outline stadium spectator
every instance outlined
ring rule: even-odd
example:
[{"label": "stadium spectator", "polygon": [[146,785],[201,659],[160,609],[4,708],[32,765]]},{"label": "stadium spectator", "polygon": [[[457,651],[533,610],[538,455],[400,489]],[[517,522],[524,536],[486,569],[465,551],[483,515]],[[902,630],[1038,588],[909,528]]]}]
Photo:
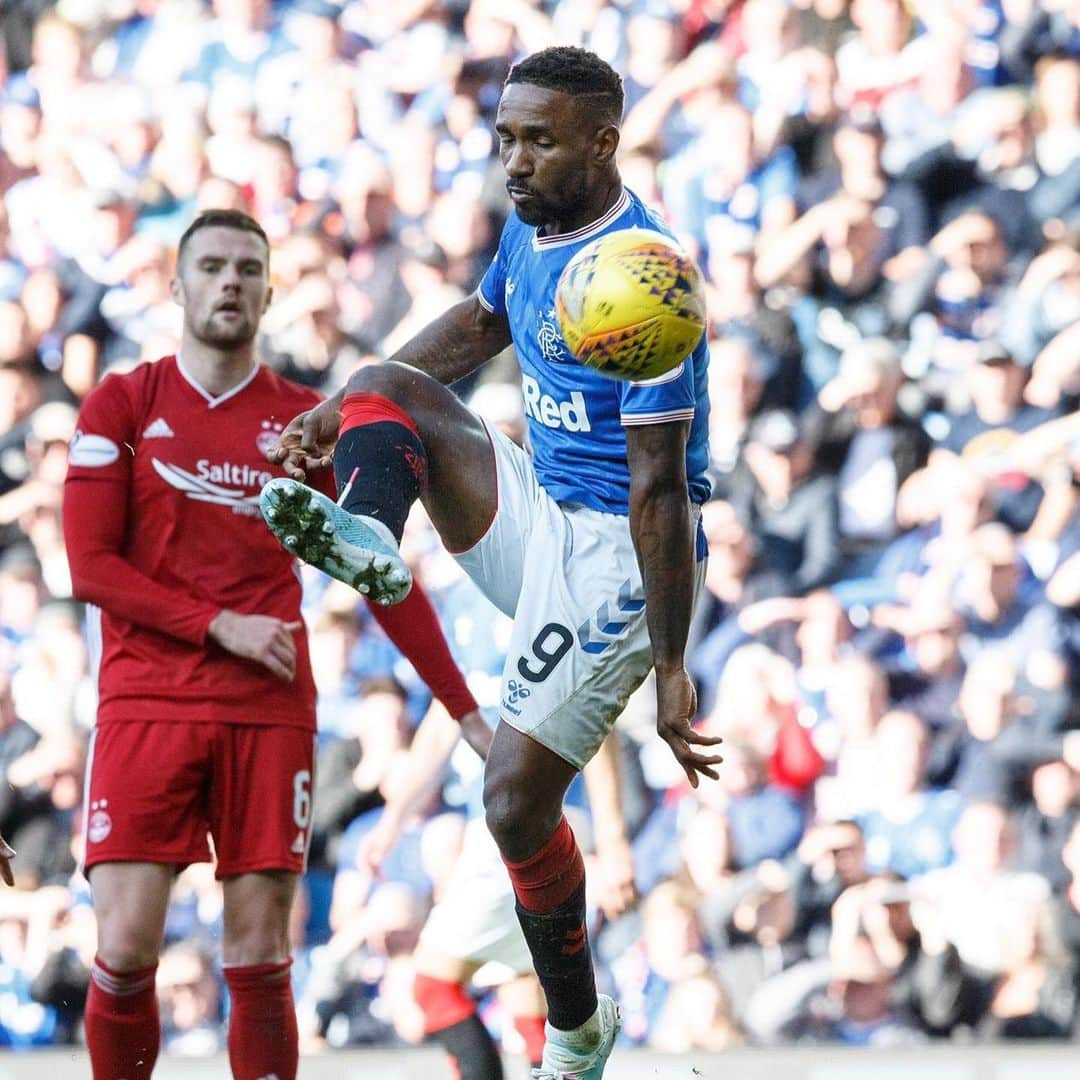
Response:
[{"label": "stadium spectator", "polygon": [[[1017,939],[1004,974],[971,973],[924,902],[907,905],[921,943],[920,964],[892,973],[891,1006],[907,1021],[911,970],[935,985],[913,1017],[933,1037],[1065,1033],[1074,1007],[1054,938],[1076,951],[1080,922],[1072,895],[1080,642],[1077,398],[1080,391],[1076,5],[1065,0],[940,3],[849,0],[461,0],[445,5],[306,0],[102,4],[21,0],[0,7],[0,661],[23,740],[78,753],[94,710],[96,621],[70,600],[71,577],[56,510],[71,416],[104,374],[177,352],[182,318],[169,293],[176,243],[194,213],[215,208],[265,212],[272,232],[275,300],[263,321],[259,358],[288,378],[327,391],[394,348],[387,336],[409,311],[421,322],[435,293],[470,295],[489,264],[509,207],[491,124],[506,73],[522,54],[554,42],[589,46],[624,74],[630,98],[619,150],[623,182],[703,252],[710,315],[713,499],[703,514],[712,561],[688,661],[709,726],[758,739],[757,753],[807,801],[803,842],[787,860],[797,919],[779,950],[742,935],[738,960],[720,952],[740,890],[768,892],[733,868],[725,796],[687,798],[655,735],[651,687],[630,704],[624,753],[640,890],[688,873],[699,891],[705,969],[672,982],[645,1041],[674,1050],[789,1035],[797,1012],[810,1039],[841,1034],[827,996],[829,911],[840,867],[858,867],[857,821],[869,822],[878,790],[875,732],[889,710],[914,713],[928,727],[927,791],[979,793],[999,774],[1016,838],[1014,866],[1053,886],[1054,934],[1019,896],[1000,901]],[[0,1044],[77,1043],[96,935],[84,877],[66,875],[83,844],[79,809],[57,811],[79,784],[37,769],[41,784],[7,789],[0,805],[32,798],[55,850],[55,874],[32,839],[14,843],[17,889],[0,890],[0,950],[11,966],[0,1013]],[[758,413],[786,408],[815,451],[817,474],[836,489],[841,549],[810,621],[755,605],[793,592],[769,569],[754,520],[730,509],[746,474],[745,438]],[[356,851],[311,866],[294,920],[296,981],[307,1048],[420,1039],[409,939],[374,963],[363,945],[322,967],[336,877],[343,905]],[[305,573],[303,606],[319,688],[320,747],[349,734],[361,682],[393,678],[408,689],[408,727],[427,711],[428,693],[356,599]],[[211,952],[221,937],[221,887],[205,865],[181,875],[166,917],[166,943]],[[410,526],[408,563],[449,622],[477,635],[478,620],[427,526]],[[520,444],[527,424],[510,353],[460,396]],[[504,664],[507,638],[497,624],[475,638],[485,657],[469,681],[490,697]],[[735,980],[783,956],[787,965],[750,1012]],[[433,840],[443,845],[422,890],[442,878],[458,846],[433,797]],[[629,920],[608,925],[597,940],[598,977],[607,980]],[[858,406],[819,411],[849,372],[872,391]],[[782,222],[792,193],[802,214],[763,244],[755,228],[763,204]],[[477,1015],[518,1050],[501,1004],[484,997]],[[427,900],[411,888],[378,901],[395,904],[422,921]],[[701,170],[719,136],[732,139],[723,174]],[[1020,656],[998,664],[982,645],[1000,634]],[[924,741],[911,723],[894,749],[906,761]],[[930,467],[908,474],[908,451],[934,443]],[[451,768],[442,793],[458,809],[466,780]],[[779,878],[761,912],[787,917]],[[870,417],[897,389],[893,420]],[[55,884],[27,892],[43,871]]]}]

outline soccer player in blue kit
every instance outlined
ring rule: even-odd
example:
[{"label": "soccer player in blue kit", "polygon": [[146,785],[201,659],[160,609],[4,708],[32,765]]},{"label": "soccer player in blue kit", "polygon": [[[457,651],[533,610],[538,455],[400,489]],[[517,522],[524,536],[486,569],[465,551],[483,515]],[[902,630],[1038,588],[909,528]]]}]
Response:
[{"label": "soccer player in blue kit", "polygon": [[[547,999],[548,1021],[540,1080],[598,1080],[620,1028],[617,1005],[596,990],[586,926],[583,859],[563,813],[563,796],[575,775],[598,750],[632,692],[655,667],[658,729],[695,787],[701,775],[715,779],[719,757],[705,749],[717,741],[694,732],[695,693],[683,660],[688,628],[705,564],[698,509],[710,491],[706,477],[708,412],[704,339],[665,376],[642,383],[615,381],[583,366],[567,351],[554,314],[554,293],[562,269],[581,246],[605,232],[634,227],[667,230],[621,181],[615,160],[624,97],[620,78],[610,66],[586,50],[558,46],[530,55],[511,69],[498,106],[496,130],[514,213],[506,223],[496,255],[475,293],[438,318],[383,364],[362,367],[337,395],[291,422],[271,456],[293,479],[276,479],[263,490],[263,515],[287,548],[383,604],[406,595],[411,579],[397,548],[411,504],[419,497],[446,546],[491,601],[514,619],[497,725],[485,767],[485,815],[515,889],[518,916]],[[513,343],[521,369],[532,456],[470,412],[445,385],[471,372]],[[301,484],[307,470],[332,461],[343,495],[340,506]]]}]

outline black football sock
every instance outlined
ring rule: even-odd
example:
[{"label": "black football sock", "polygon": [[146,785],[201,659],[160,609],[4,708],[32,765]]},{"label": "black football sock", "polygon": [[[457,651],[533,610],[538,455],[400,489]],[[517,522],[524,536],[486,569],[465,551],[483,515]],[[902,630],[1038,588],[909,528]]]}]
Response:
[{"label": "black football sock", "polygon": [[585,923],[586,912],[585,883],[584,879],[564,903],[551,912],[539,913],[526,910],[519,902],[516,907],[518,918],[533,958],[535,969],[545,993],[548,1006],[548,1021],[552,1027],[565,1031],[574,1030],[592,1017],[598,1006],[591,954]]},{"label": "black football sock", "polygon": [[350,513],[372,517],[385,524],[400,543],[407,515],[424,486],[427,469],[426,451],[417,434],[405,425],[391,420],[386,420],[350,427],[341,434],[333,455],[334,469],[339,493],[353,480],[342,506]]}]

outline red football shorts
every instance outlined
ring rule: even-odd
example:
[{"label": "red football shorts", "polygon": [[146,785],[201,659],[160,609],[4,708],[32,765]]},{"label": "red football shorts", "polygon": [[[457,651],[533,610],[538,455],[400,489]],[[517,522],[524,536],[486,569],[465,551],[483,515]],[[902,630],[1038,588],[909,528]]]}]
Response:
[{"label": "red football shorts", "polygon": [[300,874],[305,866],[310,830],[315,734],[308,730],[286,726],[136,721],[110,723],[95,729],[90,743],[84,811],[85,871],[102,862],[152,862],[178,865],[212,861],[211,838],[218,879],[255,871],[284,870]]}]

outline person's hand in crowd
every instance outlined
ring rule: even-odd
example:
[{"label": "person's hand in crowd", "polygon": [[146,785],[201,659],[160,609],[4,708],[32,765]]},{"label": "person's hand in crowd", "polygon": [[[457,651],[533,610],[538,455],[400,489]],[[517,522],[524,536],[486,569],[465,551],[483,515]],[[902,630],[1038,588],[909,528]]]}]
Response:
[{"label": "person's hand in crowd", "polygon": [[388,805],[380,816],[376,824],[366,835],[358,846],[357,864],[360,869],[365,870],[374,877],[380,876],[381,867],[400,838],[403,830],[403,819],[392,806]]},{"label": "person's hand in crowd", "polygon": [[209,625],[208,636],[227,651],[239,657],[257,662],[283,681],[291,682],[295,676],[296,654],[295,633],[303,628],[302,622],[286,622],[274,617],[255,614],[242,614],[225,609],[220,612]]},{"label": "person's hand in crowd", "polygon": [[800,620],[803,616],[804,604],[799,598],[783,597],[773,597],[754,602],[746,606],[738,616],[739,628],[748,634],[758,635],[781,623]]},{"label": "person's hand in crowd", "polygon": [[615,919],[635,904],[637,899],[633,860],[630,846],[621,830],[616,830],[609,835],[597,834],[597,847],[594,871],[597,880],[593,890],[597,904],[608,919]]},{"label": "person's hand in crowd", "polygon": [[15,882],[11,862],[16,854],[15,850],[0,836],[0,877],[6,885],[13,887]]},{"label": "person's hand in crowd", "polygon": [[1066,394],[1074,394],[1080,391],[1080,321],[1062,330],[1040,351],[1033,364],[1031,375],[1024,391],[1024,398],[1029,404],[1044,408],[1054,408],[1060,405]]},{"label": "person's hand in crowd", "polygon": [[944,921],[940,908],[930,897],[920,895],[917,889],[912,894],[910,910],[912,922],[919,935],[920,945],[923,952],[929,955],[940,955],[947,947],[949,943]]},{"label": "person's hand in crowd", "polygon": [[1068,274],[1077,272],[1077,267],[1080,262],[1080,251],[1067,243],[1057,243],[1052,245],[1031,260],[1019,282],[1018,292],[1035,297],[1040,297],[1053,282]]},{"label": "person's hand in crowd", "polygon": [[866,217],[868,207],[866,201],[842,190],[807,211],[813,218],[821,234],[843,232]]},{"label": "person's hand in crowd", "polygon": [[729,54],[719,43],[710,40],[699,45],[682,60],[675,64],[664,77],[665,90],[679,98],[702,89],[723,84],[733,79],[734,69]]}]

